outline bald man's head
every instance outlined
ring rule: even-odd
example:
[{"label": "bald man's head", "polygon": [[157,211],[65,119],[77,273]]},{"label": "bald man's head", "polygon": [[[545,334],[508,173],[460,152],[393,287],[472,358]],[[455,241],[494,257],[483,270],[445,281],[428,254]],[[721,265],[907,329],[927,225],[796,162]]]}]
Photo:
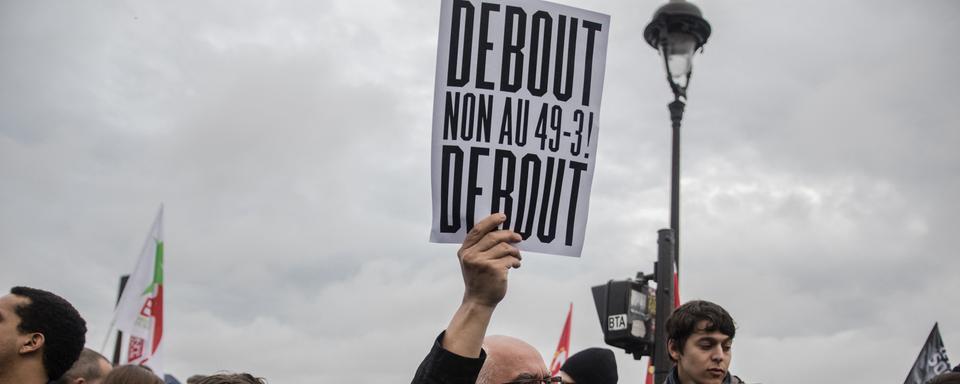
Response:
[{"label": "bald man's head", "polygon": [[484,339],[483,348],[486,352],[487,356],[477,380],[477,384],[497,384],[526,379],[547,378],[549,375],[541,355],[536,349],[524,341],[508,336],[492,335]]},{"label": "bald man's head", "polygon": [[53,384],[99,384],[108,373],[112,370],[112,366],[106,358],[97,352],[88,348],[84,348],[81,352],[80,356],[70,369],[59,379],[51,382]]}]

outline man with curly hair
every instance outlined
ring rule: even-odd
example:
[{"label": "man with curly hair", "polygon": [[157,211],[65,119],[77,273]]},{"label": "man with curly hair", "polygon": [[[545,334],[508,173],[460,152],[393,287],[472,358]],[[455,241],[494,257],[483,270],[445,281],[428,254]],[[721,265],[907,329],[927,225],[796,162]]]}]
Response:
[{"label": "man with curly hair", "polygon": [[55,294],[42,290],[25,287],[13,287],[9,294],[0,297],[0,384],[45,384],[62,376],[78,358],[85,344],[86,323],[75,308],[68,302]]}]

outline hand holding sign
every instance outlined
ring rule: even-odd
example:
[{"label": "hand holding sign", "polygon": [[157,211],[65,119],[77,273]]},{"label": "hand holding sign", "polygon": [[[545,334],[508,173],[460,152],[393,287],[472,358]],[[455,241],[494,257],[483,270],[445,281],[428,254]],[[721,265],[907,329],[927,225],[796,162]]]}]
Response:
[{"label": "hand holding sign", "polygon": [[463,301],[489,307],[494,307],[502,300],[506,293],[508,272],[510,268],[520,268],[521,262],[520,251],[512,244],[521,241],[520,235],[508,230],[496,230],[497,227],[505,221],[506,217],[502,212],[488,216],[476,224],[467,235],[458,253],[465,286],[465,291]]},{"label": "hand holding sign", "polygon": [[521,259],[519,250],[513,245],[520,240],[520,235],[508,230],[496,230],[507,219],[504,214],[498,213],[486,217],[475,225],[467,235],[458,253],[465,287],[462,303],[448,325],[442,340],[443,348],[457,355],[475,358],[480,356],[481,348],[485,333],[495,308],[506,294],[509,268],[519,268]]}]

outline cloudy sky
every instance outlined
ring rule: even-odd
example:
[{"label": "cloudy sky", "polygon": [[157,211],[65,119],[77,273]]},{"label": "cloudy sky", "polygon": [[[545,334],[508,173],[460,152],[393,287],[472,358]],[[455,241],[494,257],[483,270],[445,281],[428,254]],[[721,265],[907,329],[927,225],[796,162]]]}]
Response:
[{"label": "cloudy sky", "polygon": [[[339,382],[406,382],[458,304],[463,290],[453,244],[429,244],[431,115],[439,9],[439,1],[109,1],[101,2],[5,0],[0,9],[0,286],[32,285],[63,294],[89,321],[88,346],[99,348],[107,332],[119,275],[129,273],[160,203],[166,204],[166,369],[180,378],[220,370],[249,371],[278,383]],[[955,73],[960,6],[956,1],[741,1],[698,2],[715,32],[696,60],[683,136],[681,295],[722,303],[739,323],[731,369],[749,382],[786,383],[821,381],[855,383],[900,382],[907,373],[933,324],[938,321],[953,365],[960,363],[960,307],[956,306],[960,208],[960,81]],[[656,231],[669,224],[669,91],[659,57],[642,39],[642,30],[661,1],[570,0],[563,3],[612,15],[597,163],[582,259],[528,253],[493,321],[490,332],[520,336],[551,357],[569,304],[574,303],[572,349],[603,345],[589,286],[651,270],[656,254]],[[645,366],[619,353],[621,382],[639,383]]]}]

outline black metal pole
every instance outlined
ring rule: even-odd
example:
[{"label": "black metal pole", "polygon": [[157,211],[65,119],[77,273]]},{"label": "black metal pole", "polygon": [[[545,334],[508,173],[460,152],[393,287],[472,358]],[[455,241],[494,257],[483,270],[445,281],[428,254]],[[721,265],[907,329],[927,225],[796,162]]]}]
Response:
[{"label": "black metal pole", "polygon": [[677,97],[674,101],[669,104],[670,113],[672,124],[672,163],[671,186],[671,209],[670,228],[673,232],[673,241],[674,245],[673,256],[673,260],[676,265],[677,278],[679,279],[679,274],[680,266],[679,261],[680,253],[679,249],[680,239],[680,217],[679,213],[680,195],[680,164],[681,122],[684,112],[685,104]]},{"label": "black metal pole", "polygon": [[674,287],[673,254],[676,245],[673,231],[669,229],[660,229],[658,233],[658,260],[655,267],[657,284],[656,297],[655,341],[654,357],[654,384],[662,384],[669,374],[673,364],[669,357],[667,347],[666,322],[673,311],[673,293]]},{"label": "black metal pole", "polygon": [[[112,364],[115,366],[119,365],[122,337],[122,332],[118,330],[115,342],[115,346],[112,359]],[[117,301],[115,305],[118,305],[130,275],[122,275],[120,279],[119,288],[117,297]]]}]

